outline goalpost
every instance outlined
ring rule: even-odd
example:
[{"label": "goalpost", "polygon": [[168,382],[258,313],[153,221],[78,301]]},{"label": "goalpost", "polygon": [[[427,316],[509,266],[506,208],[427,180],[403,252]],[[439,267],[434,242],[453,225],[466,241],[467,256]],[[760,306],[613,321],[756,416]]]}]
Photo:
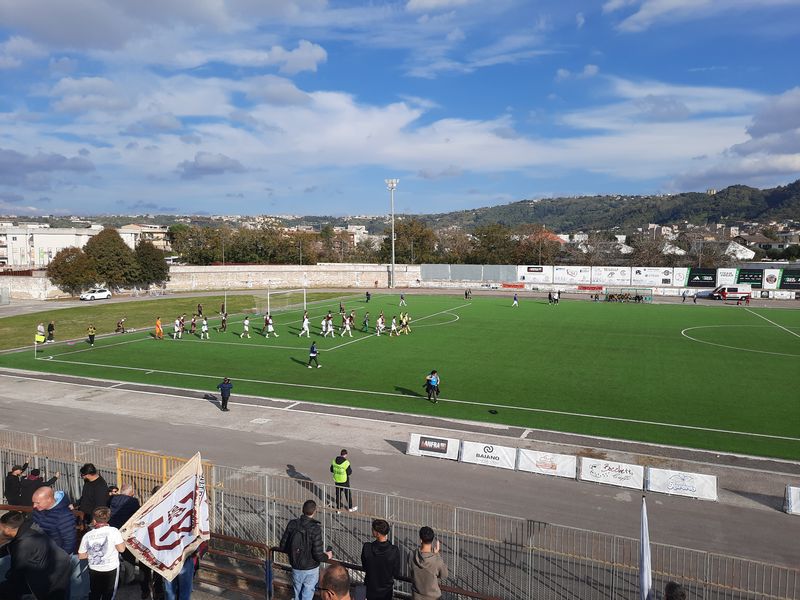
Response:
[{"label": "goalpost", "polygon": [[604,300],[611,302],[635,302],[652,303],[653,299],[653,288],[619,287],[607,287],[604,291]]},{"label": "goalpost", "polygon": [[265,293],[258,294],[254,294],[255,302],[255,310],[256,314],[267,315],[266,314],[294,309],[299,309],[306,310],[307,306],[307,298],[306,287],[301,289],[281,290],[275,290],[267,289]]}]

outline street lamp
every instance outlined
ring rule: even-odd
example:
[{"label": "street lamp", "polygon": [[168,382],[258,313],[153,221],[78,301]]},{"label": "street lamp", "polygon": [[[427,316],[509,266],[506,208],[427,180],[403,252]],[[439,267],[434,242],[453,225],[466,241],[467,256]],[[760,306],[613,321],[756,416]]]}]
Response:
[{"label": "street lamp", "polygon": [[390,288],[395,288],[395,234],[394,211],[394,193],[398,183],[399,183],[399,179],[386,179],[385,182],[390,193],[391,211],[391,275]]}]

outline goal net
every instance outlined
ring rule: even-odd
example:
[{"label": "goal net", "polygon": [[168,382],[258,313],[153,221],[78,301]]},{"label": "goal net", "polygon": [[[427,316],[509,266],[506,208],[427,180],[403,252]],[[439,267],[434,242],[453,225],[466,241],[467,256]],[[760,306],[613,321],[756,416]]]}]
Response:
[{"label": "goal net", "polygon": [[604,300],[610,302],[627,302],[652,303],[653,299],[653,288],[641,288],[625,287],[615,288],[607,287],[604,291]]},{"label": "goal net", "polygon": [[254,295],[255,299],[255,313],[264,315],[268,313],[275,313],[295,309],[300,309],[305,310],[307,307],[307,301],[306,288],[301,289],[285,290],[268,290],[264,293]]}]

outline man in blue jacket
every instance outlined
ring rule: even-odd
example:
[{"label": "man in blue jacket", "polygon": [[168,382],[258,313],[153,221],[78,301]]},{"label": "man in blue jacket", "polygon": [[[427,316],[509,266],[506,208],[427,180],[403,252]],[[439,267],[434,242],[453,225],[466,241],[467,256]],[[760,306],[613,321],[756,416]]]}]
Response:
[{"label": "man in blue jacket", "polygon": [[221,410],[226,412],[230,410],[227,407],[233,385],[230,380],[227,376],[221,383],[217,385],[217,389],[220,391],[221,397]]},{"label": "man in blue jacket", "polygon": [[33,522],[53,540],[55,544],[67,553],[70,559],[70,599],[77,599],[88,598],[89,588],[88,574],[81,574],[80,562],[77,555],[77,541],[76,518],[71,511],[69,497],[62,491],[54,491],[52,487],[46,486],[37,489],[33,494],[32,500],[34,509],[31,516]]}]

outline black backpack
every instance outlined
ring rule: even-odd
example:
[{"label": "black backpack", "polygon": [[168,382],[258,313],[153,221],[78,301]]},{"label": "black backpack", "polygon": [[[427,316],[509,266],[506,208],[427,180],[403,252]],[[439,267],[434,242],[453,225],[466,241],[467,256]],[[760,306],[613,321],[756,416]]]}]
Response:
[{"label": "black backpack", "polygon": [[311,542],[307,528],[303,527],[299,521],[295,521],[295,526],[288,540],[286,550],[289,557],[289,561],[292,566],[298,565],[305,566],[313,562]]}]

